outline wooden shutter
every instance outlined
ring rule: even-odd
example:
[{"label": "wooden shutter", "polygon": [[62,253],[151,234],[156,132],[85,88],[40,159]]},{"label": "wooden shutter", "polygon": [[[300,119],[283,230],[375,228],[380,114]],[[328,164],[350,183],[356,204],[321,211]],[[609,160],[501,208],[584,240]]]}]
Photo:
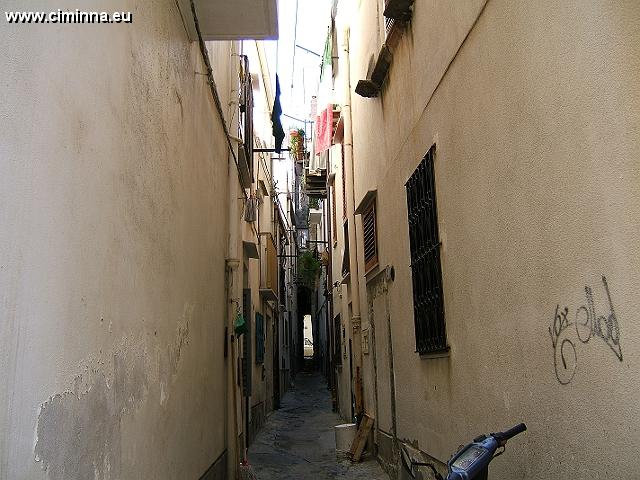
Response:
[{"label": "wooden shutter", "polygon": [[368,208],[364,211],[362,216],[364,236],[364,249],[365,269],[365,273],[369,271],[378,264],[377,241],[376,214],[375,202],[374,200]]},{"label": "wooden shutter", "polygon": [[264,363],[265,340],[264,333],[264,319],[261,313],[256,312],[255,316],[256,320],[255,339],[256,354],[255,363],[260,364]]},{"label": "wooden shutter", "polygon": [[252,392],[252,365],[251,358],[252,354],[251,341],[252,322],[251,307],[251,289],[243,289],[243,316],[247,325],[247,330],[243,337],[243,348],[242,367],[243,389],[243,396],[251,396]]}]

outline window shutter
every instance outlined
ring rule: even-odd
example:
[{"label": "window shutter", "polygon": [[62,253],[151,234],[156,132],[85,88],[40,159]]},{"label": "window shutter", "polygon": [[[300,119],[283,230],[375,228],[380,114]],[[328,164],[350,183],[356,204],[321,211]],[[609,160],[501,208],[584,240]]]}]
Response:
[{"label": "window shutter", "polygon": [[251,289],[243,289],[243,314],[247,327],[247,331],[243,336],[243,344],[242,371],[243,396],[251,396],[252,392],[252,363],[251,359],[252,355],[251,340],[251,327],[252,323],[251,312]]},{"label": "window shutter", "polygon": [[362,216],[364,236],[364,248],[365,272],[368,272],[372,268],[378,264],[377,243],[376,214],[375,201],[373,201],[363,214]]},{"label": "window shutter", "polygon": [[265,340],[264,335],[264,318],[261,313],[256,312],[255,316],[256,320],[256,331],[255,329],[256,342],[255,346],[256,348],[256,352],[255,363],[260,364],[264,363]]}]

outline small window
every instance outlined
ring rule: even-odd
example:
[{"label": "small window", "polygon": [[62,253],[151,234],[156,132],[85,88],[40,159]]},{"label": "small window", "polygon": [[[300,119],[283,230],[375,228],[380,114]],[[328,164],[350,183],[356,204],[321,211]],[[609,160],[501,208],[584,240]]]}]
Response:
[{"label": "small window", "polygon": [[340,313],[334,319],[334,349],[333,356],[335,365],[342,365],[342,347],[341,328],[341,324]]},{"label": "small window", "polygon": [[331,191],[332,197],[331,195],[332,223],[332,239],[335,248],[337,241],[337,223],[336,200],[336,190],[335,185],[331,187]]},{"label": "small window", "polygon": [[440,248],[441,243],[439,238],[436,199],[434,167],[435,149],[434,144],[406,183],[413,291],[414,318],[416,341],[416,351],[422,354],[448,350],[446,338]]},{"label": "small window", "polygon": [[256,321],[255,338],[255,346],[256,350],[255,361],[256,364],[263,364],[264,362],[265,343],[264,328],[264,316],[256,311],[255,316]]},{"label": "small window", "polygon": [[343,254],[341,271],[343,278],[347,276],[350,272],[350,268],[349,245],[349,240],[348,221],[345,220],[343,226],[343,232],[344,238],[343,236],[344,247]]},{"label": "small window", "polygon": [[365,273],[367,273],[374,267],[378,265],[377,235],[376,216],[376,204],[374,199],[369,206],[363,211],[362,216],[364,239],[364,249]]},{"label": "small window", "polygon": [[288,348],[289,340],[288,342],[289,336],[289,324],[288,320],[290,315],[290,312],[286,311],[285,314],[283,325],[283,334],[284,346]]},{"label": "small window", "polygon": [[243,315],[247,329],[242,339],[243,345],[243,355],[241,359],[241,370],[243,390],[243,397],[251,396],[252,392],[252,339],[251,335],[252,329],[251,313],[252,309],[251,298],[251,289],[245,288],[243,291]]},{"label": "small window", "polygon": [[342,191],[342,197],[343,215],[343,219],[347,219],[347,203],[346,180],[346,170],[345,163],[344,146],[342,143],[341,148],[341,169]]}]

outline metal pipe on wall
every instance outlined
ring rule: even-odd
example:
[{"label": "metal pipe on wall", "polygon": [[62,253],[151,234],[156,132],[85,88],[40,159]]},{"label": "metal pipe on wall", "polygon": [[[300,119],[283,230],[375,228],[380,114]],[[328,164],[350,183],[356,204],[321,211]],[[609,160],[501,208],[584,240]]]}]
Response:
[{"label": "metal pipe on wall", "polygon": [[[226,258],[227,300],[227,329],[228,337],[224,340],[231,343],[230,354],[227,360],[227,396],[226,401],[227,423],[227,439],[228,457],[227,470],[228,478],[237,478],[239,461],[237,400],[236,369],[237,341],[234,333],[233,326],[236,311],[239,307],[241,278],[239,272],[240,259],[239,254],[240,230],[239,221],[240,211],[238,202],[242,199],[236,170],[232,163],[235,159],[234,152],[229,151],[228,186],[229,215],[228,220],[229,233]],[[231,87],[229,109],[238,108],[238,79],[239,71],[238,64],[233,60],[238,54],[238,47],[237,42],[232,42],[231,53],[230,83]],[[229,115],[232,120],[231,131],[237,131],[238,115]]]},{"label": "metal pipe on wall", "polygon": [[344,158],[345,194],[348,228],[348,244],[349,252],[350,286],[349,291],[351,302],[351,316],[350,320],[352,337],[353,365],[355,369],[354,389],[356,409],[355,414],[359,419],[363,412],[362,369],[361,326],[359,278],[355,216],[354,170],[353,155],[353,142],[351,100],[350,66],[349,49],[349,28],[344,28],[341,44],[342,56],[342,66],[341,70],[344,74],[344,102],[342,106],[342,114],[344,122]]}]

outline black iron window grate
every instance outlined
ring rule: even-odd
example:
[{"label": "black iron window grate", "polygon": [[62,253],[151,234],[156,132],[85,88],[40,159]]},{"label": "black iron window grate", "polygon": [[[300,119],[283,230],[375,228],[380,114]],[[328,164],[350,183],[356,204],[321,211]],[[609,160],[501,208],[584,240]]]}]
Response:
[{"label": "black iron window grate", "polygon": [[439,235],[438,230],[434,167],[435,146],[434,144],[409,179],[406,185],[410,242],[415,332],[416,336],[416,351],[422,354],[443,351],[448,349],[446,339]]}]

